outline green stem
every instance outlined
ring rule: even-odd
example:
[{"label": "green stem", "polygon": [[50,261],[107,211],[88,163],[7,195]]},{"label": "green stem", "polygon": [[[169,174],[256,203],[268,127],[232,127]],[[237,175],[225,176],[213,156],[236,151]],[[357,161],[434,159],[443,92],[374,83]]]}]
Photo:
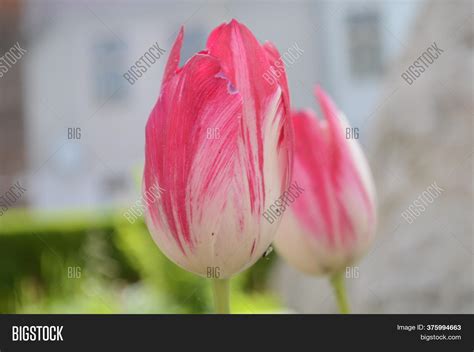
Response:
[{"label": "green stem", "polygon": [[340,313],[342,314],[346,314],[350,313],[346,292],[344,281],[344,277],[343,272],[338,272],[332,276],[330,280],[336,297]]},{"label": "green stem", "polygon": [[230,279],[212,279],[213,285],[214,298],[215,306],[215,310],[216,314],[230,314],[229,300],[230,292],[229,285]]}]

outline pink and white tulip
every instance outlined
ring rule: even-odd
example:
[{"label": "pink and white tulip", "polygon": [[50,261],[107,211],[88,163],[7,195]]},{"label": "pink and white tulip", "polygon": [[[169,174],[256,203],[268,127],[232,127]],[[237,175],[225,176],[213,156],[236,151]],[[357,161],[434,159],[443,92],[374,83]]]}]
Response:
[{"label": "pink and white tulip", "polygon": [[356,140],[346,138],[346,127],[350,127],[344,116],[321,89],[317,87],[316,92],[325,119],[320,121],[310,109],[292,113],[295,137],[295,146],[293,180],[305,190],[284,216],[275,243],[277,250],[291,265],[304,272],[315,275],[334,274],[355,262],[368,248],[374,237],[376,224],[375,194],[373,181],[369,167],[361,149]]},{"label": "pink and white tulip", "polygon": [[147,206],[146,217],[147,225],[156,243],[166,256],[181,267],[204,277],[215,268],[219,279],[227,278],[247,268],[260,258],[275,237],[277,226],[266,222],[262,216],[265,209],[290,184],[293,135],[289,111],[289,96],[285,74],[272,86],[263,79],[263,75],[280,55],[271,43],[260,44],[247,27],[233,20],[228,24],[219,25],[209,36],[206,49],[193,55],[182,67],[178,67],[184,34],[182,28],[172,48],[165,70],[160,95],[146,125],[146,156],[143,183],[143,193],[154,186],[163,189],[159,200]]}]

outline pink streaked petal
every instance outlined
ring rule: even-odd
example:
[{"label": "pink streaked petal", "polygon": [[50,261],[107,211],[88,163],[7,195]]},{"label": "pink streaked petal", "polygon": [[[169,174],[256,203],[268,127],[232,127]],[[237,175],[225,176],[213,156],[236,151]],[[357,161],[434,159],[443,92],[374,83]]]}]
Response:
[{"label": "pink streaked petal", "polygon": [[356,240],[356,232],[354,214],[347,208],[348,197],[355,202],[359,202],[371,222],[373,205],[353,157],[351,143],[356,143],[345,138],[345,122],[341,121],[340,113],[327,95],[318,87],[315,92],[321,106],[325,120],[320,120],[310,111],[294,113],[293,118],[296,136],[295,153],[294,179],[302,183],[307,190],[294,206],[295,213],[310,232],[316,236],[321,237],[330,245],[343,244]]},{"label": "pink streaked petal", "polygon": [[[317,85],[315,92],[321,106],[330,130],[331,140],[331,148],[334,155],[334,164],[330,165],[334,169],[330,171],[336,176],[341,174],[347,177],[345,180],[334,179],[334,183],[337,187],[341,187],[340,182],[353,180],[363,200],[364,205],[370,215],[373,213],[373,203],[370,199],[367,189],[367,185],[363,184],[360,173],[358,169],[359,165],[355,164],[354,156],[350,147],[360,148],[355,140],[348,140],[345,136],[345,132],[344,128],[350,127],[346,121],[340,120],[343,118],[335,105],[327,94]],[[347,168],[342,171],[341,168]]]},{"label": "pink streaked petal", "polygon": [[[290,116],[290,97],[286,72],[283,61],[281,60],[281,56],[278,50],[272,42],[266,41],[263,46],[267,54],[268,61],[270,66],[274,66],[278,60],[282,65],[283,68],[278,78],[278,82],[282,90],[283,105],[282,108],[284,109],[283,116]],[[279,143],[279,147],[285,147],[285,143],[288,148],[292,148],[294,141],[294,133],[293,126],[291,118],[286,118],[284,124],[280,138]],[[288,154],[289,159],[288,162],[290,166],[291,171],[293,167],[293,152],[289,151]]]},{"label": "pink streaked petal", "polygon": [[[285,148],[292,143],[291,125],[288,121],[288,107],[285,103],[284,112],[281,118],[275,121],[275,114],[269,113],[275,99],[275,95],[283,95],[280,85],[270,85],[263,77],[264,73],[268,71],[269,67],[268,53],[252,34],[248,28],[234,20],[228,24],[224,24],[215,29],[208,38],[207,46],[209,54],[219,59],[224,73],[229,79],[242,97],[243,107],[241,122],[242,133],[245,145],[250,146],[247,148],[248,172],[247,179],[252,180],[259,180],[249,184],[251,199],[251,212],[261,214],[264,210],[265,195],[264,172],[264,144],[263,140],[265,133],[264,128],[270,128],[276,123],[280,132],[278,137],[280,141],[279,148]],[[267,122],[268,118],[273,121]],[[286,183],[281,186],[286,187]]]},{"label": "pink streaked petal", "polygon": [[290,104],[290,97],[287,79],[285,66],[280,54],[277,48],[270,42],[268,41],[264,43],[263,48],[266,50],[268,59],[269,65],[275,67],[275,62],[280,62],[283,68],[281,73],[278,78],[278,81],[283,91],[283,96],[285,105],[289,110]]},{"label": "pink streaked petal", "polygon": [[[221,69],[217,59],[205,55],[195,55],[187,63],[162,89],[162,93],[150,116],[146,129],[146,155],[144,181],[146,190],[155,185],[173,192],[164,192],[160,201],[149,205],[148,213],[155,226],[172,236],[184,253],[185,247],[191,250],[195,244],[195,235],[191,229],[190,222],[199,221],[201,214],[193,213],[194,208],[193,204],[201,202],[206,197],[216,196],[215,192],[224,192],[223,184],[229,179],[228,174],[233,172],[233,163],[239,129],[237,116],[241,113],[241,97],[237,94],[229,94],[227,87],[228,82],[218,75]],[[208,128],[220,130],[220,139],[211,140],[206,138]],[[190,183],[196,187],[189,193]],[[196,167],[200,172],[196,173]]]},{"label": "pink streaked petal", "polygon": [[181,27],[177,37],[170,52],[163,76],[162,85],[163,85],[169,80],[173,77],[178,69],[180,58],[180,54],[184,37],[184,29],[185,28]]},{"label": "pink streaked petal", "polygon": [[[223,24],[215,29],[210,35],[207,42],[207,48],[210,55],[218,58],[225,74],[242,95],[243,100],[249,99],[248,108],[260,110],[264,110],[268,102],[279,87],[275,85],[271,85],[267,81],[263,79],[263,74],[267,72],[270,66],[268,52],[257,40],[249,29],[235,20],[233,20],[228,24]],[[261,113],[256,115],[262,119]]]},{"label": "pink streaked petal", "polygon": [[332,192],[327,166],[329,161],[327,138],[325,128],[312,111],[303,111],[294,113],[293,118],[295,133],[297,136],[295,143],[294,179],[302,184],[305,192],[295,205],[295,212],[300,216],[302,220],[312,231],[317,237],[324,233],[329,242],[334,242],[334,218]]}]

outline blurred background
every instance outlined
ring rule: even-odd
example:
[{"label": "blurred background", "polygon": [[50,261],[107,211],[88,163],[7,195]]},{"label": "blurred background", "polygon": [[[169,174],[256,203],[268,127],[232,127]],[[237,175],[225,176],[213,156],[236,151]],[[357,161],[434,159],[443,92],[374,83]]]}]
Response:
[{"label": "blurred background", "polygon": [[[346,277],[353,313],[474,313],[474,264],[472,148],[473,118],[473,5],[471,1],[189,1],[113,0],[79,1],[0,0],[0,313],[205,313],[213,311],[209,283],[176,267],[163,256],[153,242],[135,205],[141,200],[140,183],[144,160],[144,125],[159,93],[161,77],[171,46],[181,25],[186,26],[182,62],[205,47],[206,37],[215,26],[235,18],[247,25],[260,41],[272,40],[282,55],[297,45],[299,54],[286,61],[293,108],[316,107],[312,91],[316,83],[327,90],[359,133],[359,140],[373,169],[378,197],[379,221],[377,238],[371,250]],[[232,288],[233,311],[237,313],[287,312],[330,313],[338,311],[327,280],[306,276],[289,267],[273,252],[234,280]],[[401,76],[434,42],[444,52],[411,84]],[[131,84],[123,76],[155,43],[167,51]],[[444,191],[418,215],[408,220],[402,215],[433,182]],[[123,216],[133,208],[135,216]]]}]

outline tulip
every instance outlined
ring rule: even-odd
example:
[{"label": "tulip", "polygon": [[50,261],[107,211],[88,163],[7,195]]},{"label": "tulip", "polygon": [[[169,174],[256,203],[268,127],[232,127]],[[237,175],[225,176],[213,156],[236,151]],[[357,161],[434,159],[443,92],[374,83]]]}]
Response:
[{"label": "tulip", "polygon": [[374,184],[368,164],[356,139],[349,138],[352,134],[345,116],[339,111],[322,89],[316,87],[316,93],[325,119],[320,121],[312,111],[308,110],[291,113],[294,125],[295,141],[293,179],[304,191],[298,198],[283,217],[275,242],[276,249],[290,265],[305,273],[315,275],[331,275],[343,311],[347,310],[343,289],[343,272],[366,252],[374,238],[376,222]]},{"label": "tulip", "polygon": [[289,97],[286,77],[283,73],[277,82],[270,84],[262,76],[280,55],[271,43],[260,44],[248,28],[233,20],[214,29],[207,40],[207,49],[195,54],[182,67],[178,67],[184,32],[182,27],[169,55],[162,82],[161,92],[146,124],[146,152],[143,185],[143,193],[154,187],[164,189],[157,201],[147,204],[145,214],[146,223],[157,245],[168,258],[179,266],[198,275],[214,279],[214,290],[219,312],[228,312],[228,299],[222,297],[228,294],[228,278],[254,264],[270,245],[276,234],[277,225],[266,222],[262,216],[263,211],[290,183],[293,146],[293,135],[289,109]]}]

